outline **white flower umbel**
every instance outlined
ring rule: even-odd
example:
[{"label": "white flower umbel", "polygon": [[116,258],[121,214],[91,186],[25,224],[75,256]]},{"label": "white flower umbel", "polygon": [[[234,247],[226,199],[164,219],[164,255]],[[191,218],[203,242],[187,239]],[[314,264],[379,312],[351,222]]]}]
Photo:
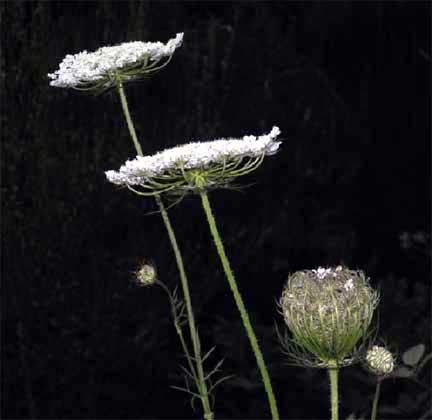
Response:
[{"label": "white flower umbel", "polygon": [[275,126],[269,133],[261,136],[245,136],[241,139],[220,139],[212,141],[190,143],[165,150],[150,156],[138,156],[133,160],[129,160],[117,171],[110,170],[106,172],[107,179],[112,183],[129,187],[139,186],[148,191],[141,194],[151,195],[174,190],[192,191],[227,186],[232,179],[238,176],[245,175],[258,167],[265,156],[275,154],[278,150],[281,142],[276,140],[280,133],[280,129]]},{"label": "white flower umbel", "polygon": [[182,43],[184,33],[178,33],[175,38],[170,39],[166,44],[159,42],[146,42],[138,41],[123,43],[119,45],[102,47],[93,52],[84,51],[73,55],[67,55],[60,64],[59,69],[53,73],[47,74],[51,80],[50,85],[55,87],[72,88],[80,90],[96,90],[110,88],[118,80],[125,82],[137,79],[158,70],[167,64],[175,51]]}]

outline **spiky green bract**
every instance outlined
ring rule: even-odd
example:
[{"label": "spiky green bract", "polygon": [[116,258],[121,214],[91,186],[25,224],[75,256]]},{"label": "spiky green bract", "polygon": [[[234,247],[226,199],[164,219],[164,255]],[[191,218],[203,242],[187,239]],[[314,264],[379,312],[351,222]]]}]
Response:
[{"label": "spiky green bract", "polygon": [[185,170],[181,162],[179,162],[177,167],[172,169],[161,176],[156,176],[148,179],[142,184],[137,187],[128,186],[128,188],[139,195],[149,196],[167,193],[174,195],[198,194],[202,189],[209,190],[219,188],[223,188],[227,189],[231,188],[232,181],[237,177],[246,175],[259,167],[265,157],[264,152],[261,156],[252,158],[250,157],[245,157],[233,159],[224,159],[219,162],[215,162],[209,167],[190,170]]},{"label": "spiky green bract", "polygon": [[[216,348],[214,346],[202,356],[201,343],[196,329],[193,330],[192,342],[196,356],[193,356],[189,346],[183,334],[183,325],[187,320],[190,324],[190,318],[188,321],[187,305],[178,298],[177,291],[171,292],[165,284],[158,279],[154,282],[159,285],[167,293],[171,306],[171,310],[175,328],[180,340],[187,363],[187,367],[181,367],[184,373],[185,387],[172,386],[173,389],[177,389],[190,395],[192,408],[195,409],[194,404],[195,400],[200,400],[204,409],[203,417],[207,420],[214,420],[214,415],[212,408],[214,401],[213,390],[221,383],[231,378],[233,375],[226,375],[215,380],[214,376],[221,372],[220,368],[223,362],[223,359],[207,372],[204,371],[204,364]],[[212,398],[213,404],[209,402]]]},{"label": "spiky green bract", "polygon": [[287,284],[283,292],[280,304],[285,321],[293,337],[286,342],[287,353],[296,364],[323,368],[334,367],[334,363],[339,367],[350,365],[356,360],[358,343],[367,338],[374,312],[379,300],[378,293],[371,288],[367,279],[362,271],[355,271],[340,266],[335,268],[299,271],[289,276]]},{"label": "spiky green bract", "polygon": [[172,56],[164,57],[150,64],[147,57],[144,57],[141,63],[135,65],[129,66],[107,73],[102,77],[96,81],[82,83],[71,87],[72,89],[83,92],[93,93],[97,95],[105,92],[115,87],[120,83],[124,84],[138,81],[149,77],[161,70],[171,61]]}]

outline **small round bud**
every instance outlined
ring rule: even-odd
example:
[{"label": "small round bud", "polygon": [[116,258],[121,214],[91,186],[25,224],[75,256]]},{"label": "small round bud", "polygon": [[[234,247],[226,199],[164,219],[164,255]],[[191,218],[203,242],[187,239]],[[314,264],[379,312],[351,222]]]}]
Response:
[{"label": "small round bud", "polygon": [[366,357],[366,362],[368,367],[371,372],[375,374],[380,376],[389,375],[394,369],[394,358],[391,352],[384,347],[379,346],[375,345],[367,352]]},{"label": "small round bud", "polygon": [[143,264],[137,272],[136,274],[136,278],[141,285],[147,286],[152,284],[156,281],[157,275],[156,269],[153,265],[149,264]]}]

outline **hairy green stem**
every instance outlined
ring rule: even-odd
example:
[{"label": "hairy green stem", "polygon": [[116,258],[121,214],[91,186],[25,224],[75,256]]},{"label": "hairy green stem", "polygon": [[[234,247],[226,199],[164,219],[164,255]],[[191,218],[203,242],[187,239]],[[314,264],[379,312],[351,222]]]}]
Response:
[{"label": "hairy green stem", "polygon": [[[205,379],[204,371],[202,363],[200,345],[193,312],[188,281],[185,270],[183,260],[174,231],[169,218],[168,214],[160,196],[156,194],[155,199],[158,206],[173,249],[181,281],[182,289],[186,306],[187,316],[194,353],[198,374],[201,399],[204,411],[204,417],[209,420],[213,420],[213,415],[210,404],[207,386]],[[143,152],[137,137],[135,129],[130,114],[127,100],[121,80],[117,80],[117,85],[122,107],[126,120],[130,135],[132,139],[138,155],[143,156]],[[186,344],[182,342],[182,345]]]},{"label": "hairy green stem", "polygon": [[171,242],[180,275],[183,292],[187,311],[191,338],[193,345],[195,358],[197,366],[199,380],[202,393],[202,403],[203,405],[205,418],[211,420],[213,417],[209,400],[207,386],[204,378],[204,374],[201,356],[200,346],[193,313],[189,289],[188,282],[185,271],[182,256],[171,224],[166,210],[161,200],[160,196],[156,196],[156,201],[160,209],[161,214]]},{"label": "hairy green stem", "polygon": [[331,420],[339,420],[339,407],[338,384],[338,377],[339,369],[337,366],[333,367],[329,367],[328,371],[329,373],[330,385],[331,395],[330,400],[331,398]]},{"label": "hairy green stem", "polygon": [[378,403],[380,395],[381,385],[381,379],[378,379],[377,381],[374,398],[372,408],[371,416],[371,420],[376,420],[377,414]]},{"label": "hairy green stem", "polygon": [[273,420],[279,419],[279,414],[269,375],[255,334],[242,298],[239,290],[222,242],[210,204],[207,193],[203,189],[200,192],[203,208],[205,212],[211,233],[213,237],[225,274],[232,292],[242,320],[252,347],[262,378],[267,395]]}]

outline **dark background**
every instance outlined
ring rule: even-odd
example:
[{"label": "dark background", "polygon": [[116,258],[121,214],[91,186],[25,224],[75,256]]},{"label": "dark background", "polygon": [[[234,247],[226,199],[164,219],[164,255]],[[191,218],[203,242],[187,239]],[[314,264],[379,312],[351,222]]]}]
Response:
[{"label": "dark background", "polygon": [[[276,2],[168,2],[10,1],[1,3],[2,51],[2,219],[2,363],[1,418],[67,419],[200,418],[201,406],[193,413],[186,395],[169,387],[184,384],[179,365],[185,364],[170,316],[168,300],[161,289],[135,286],[132,273],[145,258],[155,262],[161,279],[173,290],[180,281],[161,217],[147,214],[155,209],[153,199],[144,200],[107,182],[103,171],[117,168],[134,153],[115,91],[96,96],[50,87],[47,73],[55,71],[65,55],[132,40],[166,41],[177,32],[185,32],[184,45],[176,52],[172,63],[150,80],[128,86],[126,91],[143,149],[148,153],[191,140],[265,133],[278,124],[284,140],[279,154],[266,159],[260,169],[240,182],[253,185],[240,192],[214,191],[210,196],[225,244],[267,361],[282,417],[289,419],[329,418],[328,385],[325,371],[288,367],[275,337],[274,322],[283,323],[276,306],[288,274],[296,270],[343,263],[364,270],[381,293],[380,336],[399,353],[422,341],[430,352],[430,41],[431,3],[414,1]],[[209,234],[199,200],[193,196],[169,211],[183,252],[192,290],[192,298],[204,348],[218,347],[211,364],[224,357],[223,373],[237,375],[215,391],[216,418],[269,418],[268,407],[250,348]],[[380,419],[426,418],[430,400],[430,375],[423,375],[419,382],[391,379],[383,383]],[[359,365],[341,371],[341,416],[368,413],[374,388],[372,378]]]}]

